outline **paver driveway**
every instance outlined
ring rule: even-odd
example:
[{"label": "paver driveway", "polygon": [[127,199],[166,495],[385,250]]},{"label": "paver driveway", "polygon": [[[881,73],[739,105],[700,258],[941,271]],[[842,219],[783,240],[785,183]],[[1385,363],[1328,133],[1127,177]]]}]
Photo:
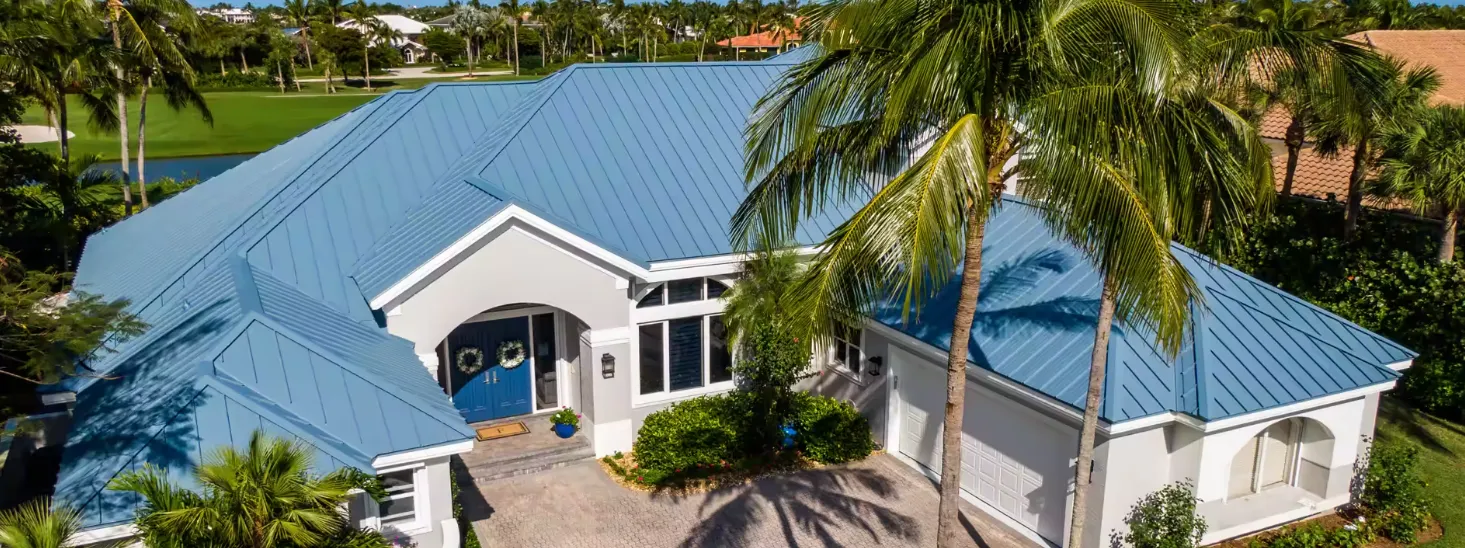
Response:
[{"label": "paver driveway", "polygon": [[[881,454],[860,463],[767,478],[743,486],[688,496],[655,495],[631,491],[613,483],[594,460],[531,475],[497,481],[463,493],[464,514],[472,520],[484,547],[557,547],[596,548],[840,546],[853,547],[934,546],[938,500],[934,484],[892,457]],[[1031,548],[1033,544],[964,502],[961,522],[971,546],[998,548]]]}]

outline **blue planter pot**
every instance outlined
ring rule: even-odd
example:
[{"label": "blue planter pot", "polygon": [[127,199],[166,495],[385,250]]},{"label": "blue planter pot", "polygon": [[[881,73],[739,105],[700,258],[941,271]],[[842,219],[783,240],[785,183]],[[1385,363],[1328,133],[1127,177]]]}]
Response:
[{"label": "blue planter pot", "polygon": [[567,424],[554,424],[552,429],[559,438],[570,438],[576,431],[575,427]]}]

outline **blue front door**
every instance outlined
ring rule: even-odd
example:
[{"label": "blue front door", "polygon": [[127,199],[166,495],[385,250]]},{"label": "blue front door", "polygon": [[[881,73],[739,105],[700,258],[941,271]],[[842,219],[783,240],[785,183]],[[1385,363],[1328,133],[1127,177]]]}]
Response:
[{"label": "blue front door", "polygon": [[[467,422],[476,422],[530,413],[532,409],[531,390],[532,353],[530,347],[530,329],[528,316],[489,321],[468,323],[459,326],[446,339],[452,382],[454,403]],[[501,345],[508,341],[519,341],[525,350],[525,360],[511,367],[499,363],[498,352]],[[461,363],[464,348],[477,348],[483,355],[483,367],[475,373],[465,373]]]}]

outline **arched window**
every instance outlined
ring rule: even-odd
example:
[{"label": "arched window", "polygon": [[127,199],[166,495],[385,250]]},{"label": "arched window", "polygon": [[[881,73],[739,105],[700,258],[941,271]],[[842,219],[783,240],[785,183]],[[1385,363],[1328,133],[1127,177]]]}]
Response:
[{"label": "arched window", "polygon": [[1291,418],[1274,423],[1247,441],[1237,453],[1232,463],[1227,497],[1235,498],[1283,486],[1296,486],[1320,496],[1326,488],[1333,443],[1332,436],[1324,426],[1311,419]]}]

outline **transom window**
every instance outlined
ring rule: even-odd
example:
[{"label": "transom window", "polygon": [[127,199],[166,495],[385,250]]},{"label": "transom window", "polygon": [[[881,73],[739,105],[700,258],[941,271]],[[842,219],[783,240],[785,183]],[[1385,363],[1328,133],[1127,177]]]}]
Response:
[{"label": "transom window", "polygon": [[657,286],[645,295],[637,304],[637,308],[646,308],[674,304],[678,304],[720,298],[728,289],[727,285],[717,280],[710,278],[690,278],[686,279],[673,280]]},{"label": "transom window", "polygon": [[862,338],[862,330],[858,328],[852,328],[840,326],[835,328],[834,341],[830,356],[830,364],[838,368],[857,374],[862,371],[862,352],[860,345]]},{"label": "transom window", "polygon": [[385,473],[379,476],[380,482],[386,493],[386,498],[379,503],[378,515],[382,525],[397,525],[411,523],[416,521],[416,492],[414,479],[415,471],[411,469]]},{"label": "transom window", "polygon": [[638,326],[639,358],[639,394],[645,395],[694,389],[732,381],[731,354],[727,344],[727,333],[720,314],[695,317],[679,318],[644,324]]}]

